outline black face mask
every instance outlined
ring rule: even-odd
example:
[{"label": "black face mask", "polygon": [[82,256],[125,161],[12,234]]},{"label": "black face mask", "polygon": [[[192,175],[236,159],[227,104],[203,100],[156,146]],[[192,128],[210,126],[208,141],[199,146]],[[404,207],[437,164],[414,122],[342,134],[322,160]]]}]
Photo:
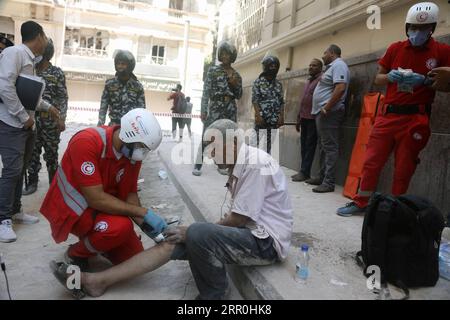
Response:
[{"label": "black face mask", "polygon": [[274,65],[273,64],[269,64],[263,68],[263,76],[265,76],[269,77],[274,78],[276,77],[279,70],[279,66],[275,68],[271,68],[269,67]]},{"label": "black face mask", "polygon": [[126,70],[122,70],[124,71],[116,71],[116,75],[119,77],[127,77],[129,76],[129,72]]},{"label": "black face mask", "polygon": [[278,72],[278,70],[269,70],[271,69],[268,70],[264,72],[266,76],[267,75],[271,77],[276,77]]}]

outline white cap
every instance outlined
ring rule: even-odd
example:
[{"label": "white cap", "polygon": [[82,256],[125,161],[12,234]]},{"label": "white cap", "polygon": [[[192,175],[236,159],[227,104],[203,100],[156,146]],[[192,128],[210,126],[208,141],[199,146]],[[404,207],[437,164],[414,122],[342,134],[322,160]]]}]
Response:
[{"label": "white cap", "polygon": [[435,3],[429,2],[422,2],[415,5],[410,8],[407,14],[405,24],[432,24],[438,22],[439,11],[439,7]]},{"label": "white cap", "polygon": [[124,143],[143,143],[149,150],[155,150],[160,144],[162,140],[162,133],[161,128],[155,116],[148,110],[141,108],[137,108],[130,111],[121,118],[121,127],[119,137]]}]

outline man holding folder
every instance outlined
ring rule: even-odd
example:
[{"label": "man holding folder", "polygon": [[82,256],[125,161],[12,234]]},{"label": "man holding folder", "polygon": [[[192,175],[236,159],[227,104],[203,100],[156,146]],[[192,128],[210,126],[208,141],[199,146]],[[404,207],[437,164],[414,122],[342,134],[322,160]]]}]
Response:
[{"label": "man holding folder", "polygon": [[[22,44],[6,48],[0,55],[0,167],[0,242],[14,242],[17,238],[12,228],[12,220],[18,223],[32,224],[38,222],[37,218],[23,213],[21,209],[21,201],[24,165],[31,155],[35,137],[34,126],[34,110],[27,110],[19,98],[20,93],[15,86],[19,76],[35,76],[35,66],[39,61],[47,45],[47,38],[41,26],[34,21],[26,21],[21,27]],[[39,104],[36,105],[35,110],[40,111],[47,111],[55,119],[59,119],[59,111],[44,100],[40,100]],[[26,92],[28,97],[33,94]],[[28,105],[27,109],[34,109]]]}]

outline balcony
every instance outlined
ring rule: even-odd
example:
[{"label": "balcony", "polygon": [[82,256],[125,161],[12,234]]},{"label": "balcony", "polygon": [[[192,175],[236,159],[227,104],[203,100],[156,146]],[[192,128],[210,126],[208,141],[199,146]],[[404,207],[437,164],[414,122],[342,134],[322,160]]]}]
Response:
[{"label": "balcony", "polygon": [[[91,50],[91,53],[87,50],[80,50],[78,51],[83,54],[71,55],[65,53],[62,60],[62,69],[66,71],[72,71],[96,74],[101,74],[114,75],[115,71],[113,57],[109,57],[102,52],[104,50]],[[180,75],[178,66],[173,65],[161,65],[154,63],[150,64],[137,61],[134,73],[138,76],[157,79],[179,80]]]},{"label": "balcony", "polygon": [[67,9],[79,9],[126,16],[132,18],[158,22],[161,23],[167,23],[184,24],[185,20],[189,20],[192,25],[208,28],[208,16],[204,14],[196,13],[173,9],[154,6],[146,3],[129,1],[115,0],[67,0]]},{"label": "balcony", "polygon": [[77,56],[92,57],[107,58],[108,54],[106,50],[97,49],[89,48],[84,48],[80,47],[76,48],[70,47],[64,47],[64,54],[67,55]]},{"label": "balcony", "polygon": [[165,57],[146,55],[138,55],[137,57],[137,61],[138,63],[149,64],[163,65],[167,65],[167,63],[164,58]]}]

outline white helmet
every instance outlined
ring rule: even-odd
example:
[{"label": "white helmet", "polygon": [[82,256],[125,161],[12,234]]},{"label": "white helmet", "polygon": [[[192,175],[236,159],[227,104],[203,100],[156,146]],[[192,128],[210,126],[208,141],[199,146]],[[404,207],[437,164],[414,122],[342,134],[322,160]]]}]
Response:
[{"label": "white helmet", "polygon": [[121,127],[119,137],[124,143],[143,143],[149,150],[155,150],[160,144],[162,140],[162,133],[161,128],[156,118],[151,111],[141,108],[137,108],[130,111],[121,118]]},{"label": "white helmet", "polygon": [[407,14],[405,24],[433,24],[438,22],[439,11],[439,7],[435,3],[429,2],[422,2],[415,5],[410,8]]}]

